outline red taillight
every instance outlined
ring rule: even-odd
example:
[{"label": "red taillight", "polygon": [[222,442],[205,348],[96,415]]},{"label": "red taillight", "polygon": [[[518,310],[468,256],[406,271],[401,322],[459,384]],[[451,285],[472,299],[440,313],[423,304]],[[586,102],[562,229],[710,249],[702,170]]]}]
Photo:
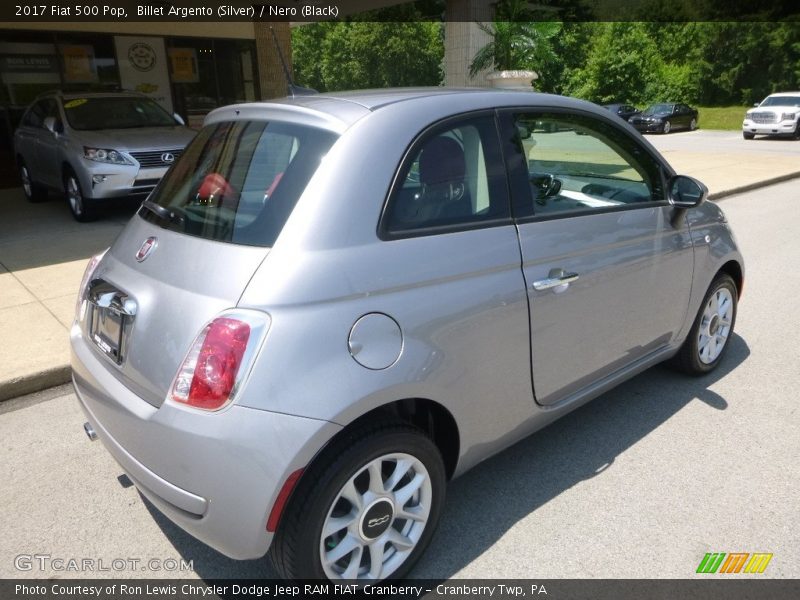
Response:
[{"label": "red taillight", "polygon": [[171,396],[173,400],[198,408],[208,410],[217,410],[228,402],[237,382],[237,376],[249,341],[251,329],[249,324],[237,319],[226,317],[218,317],[208,324],[195,341],[183,364],[173,385]]}]

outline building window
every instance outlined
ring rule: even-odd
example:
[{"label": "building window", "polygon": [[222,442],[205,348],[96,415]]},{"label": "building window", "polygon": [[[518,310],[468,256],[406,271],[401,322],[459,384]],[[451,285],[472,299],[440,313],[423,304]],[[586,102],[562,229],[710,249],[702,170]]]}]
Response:
[{"label": "building window", "polygon": [[255,43],[248,40],[214,40],[194,38],[169,38],[167,44],[175,110],[186,120],[190,127],[199,128],[206,114],[218,106],[240,102],[253,101],[258,98],[257,78],[255,64]]}]

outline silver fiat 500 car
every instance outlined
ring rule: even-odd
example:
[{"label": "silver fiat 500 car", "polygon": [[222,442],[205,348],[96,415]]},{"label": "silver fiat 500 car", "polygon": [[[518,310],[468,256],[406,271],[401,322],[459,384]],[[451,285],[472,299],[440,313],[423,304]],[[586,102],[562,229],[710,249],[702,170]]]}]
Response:
[{"label": "silver fiat 500 car", "polygon": [[223,107],[208,114],[205,125],[108,251],[91,259],[82,283],[71,338],[74,383],[90,438],[99,438],[144,496],[179,526],[229,557],[248,560],[269,553],[279,574],[286,578],[379,579],[406,575],[431,540],[442,509],[447,481],[621,382],[668,358],[689,374],[702,375],[717,367],[730,343],[743,284],[744,263],[724,215],[699,182],[677,174],[631,126],[596,105],[555,95],[441,88],[343,93]]}]

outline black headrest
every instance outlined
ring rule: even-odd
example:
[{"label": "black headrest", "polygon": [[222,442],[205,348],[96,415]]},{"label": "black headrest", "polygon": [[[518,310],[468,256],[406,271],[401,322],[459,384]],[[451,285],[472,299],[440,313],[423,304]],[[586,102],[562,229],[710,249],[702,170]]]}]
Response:
[{"label": "black headrest", "polygon": [[465,162],[464,153],[459,142],[449,137],[439,136],[428,141],[421,152],[419,164],[419,173],[421,182],[428,185],[449,182],[458,182],[463,181],[465,174]]}]

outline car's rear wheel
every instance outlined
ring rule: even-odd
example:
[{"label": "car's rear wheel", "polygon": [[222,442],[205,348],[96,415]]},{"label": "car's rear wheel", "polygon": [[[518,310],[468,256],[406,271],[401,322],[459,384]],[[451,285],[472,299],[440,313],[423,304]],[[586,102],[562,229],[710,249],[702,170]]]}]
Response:
[{"label": "car's rear wheel", "polygon": [[79,180],[73,171],[69,170],[64,174],[63,185],[64,183],[64,192],[73,216],[78,222],[87,222],[96,219],[96,213],[94,203],[89,199],[84,197]]},{"label": "car's rear wheel", "polygon": [[404,577],[428,546],[438,522],[445,494],[445,471],[441,455],[431,440],[420,430],[404,424],[385,424],[355,430],[333,444],[303,477],[282,519],[269,554],[278,573],[288,579],[375,580]]},{"label": "car's rear wheel", "polygon": [[689,335],[674,360],[675,364],[686,373],[693,375],[702,375],[714,369],[722,359],[729,345],[734,329],[737,311],[738,293],[734,280],[728,274],[721,274],[712,283],[702,303]]},{"label": "car's rear wheel", "polygon": [[671,122],[669,121],[665,121],[663,125],[663,132],[664,134],[668,134],[671,130]]},{"label": "car's rear wheel", "polygon": [[697,128],[697,120],[696,118],[692,118],[690,122],[689,127],[690,131],[695,131]]},{"label": "car's rear wheel", "polygon": [[41,202],[47,199],[47,193],[46,189],[35,183],[26,164],[20,158],[19,163],[19,174],[22,185],[23,192],[26,198],[30,202]]},{"label": "car's rear wheel", "polygon": [[746,140],[750,140],[754,139],[755,135],[754,133],[748,132],[743,132],[743,138]]}]

